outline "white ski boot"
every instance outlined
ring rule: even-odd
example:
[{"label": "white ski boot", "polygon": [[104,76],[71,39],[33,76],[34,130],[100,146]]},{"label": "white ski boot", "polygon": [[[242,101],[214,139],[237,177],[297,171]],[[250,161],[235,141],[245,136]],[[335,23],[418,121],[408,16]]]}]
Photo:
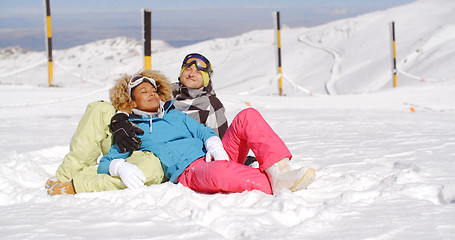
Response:
[{"label": "white ski boot", "polygon": [[309,186],[314,180],[316,176],[316,171],[312,168],[302,168],[294,170],[291,170],[289,166],[289,160],[290,159],[286,158],[281,160],[265,170],[265,174],[266,173],[271,184],[272,190],[274,194],[278,193],[280,189],[286,188],[293,192],[303,189]]}]

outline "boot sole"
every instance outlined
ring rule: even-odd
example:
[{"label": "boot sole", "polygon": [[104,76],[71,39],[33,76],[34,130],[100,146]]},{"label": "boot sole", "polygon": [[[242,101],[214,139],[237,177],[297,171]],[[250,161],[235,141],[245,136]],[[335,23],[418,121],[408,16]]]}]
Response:
[{"label": "boot sole", "polygon": [[315,169],[311,168],[308,168],[304,175],[301,178],[294,182],[293,186],[292,186],[288,189],[293,192],[296,191],[303,189],[309,186],[314,180],[316,176],[316,172]]},{"label": "boot sole", "polygon": [[53,196],[56,195],[65,195],[67,194],[72,195],[76,194],[76,192],[72,180],[70,180],[68,181],[63,183],[59,181],[55,183],[47,189],[48,196],[49,195]]},{"label": "boot sole", "polygon": [[53,178],[50,178],[46,181],[45,186],[45,188],[46,190],[51,188],[54,184],[58,182],[57,178],[55,177],[51,177]]}]

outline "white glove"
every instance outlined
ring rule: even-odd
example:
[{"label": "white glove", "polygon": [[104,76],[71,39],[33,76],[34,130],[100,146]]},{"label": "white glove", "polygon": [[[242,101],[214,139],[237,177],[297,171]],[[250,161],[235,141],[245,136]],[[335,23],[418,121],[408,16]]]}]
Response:
[{"label": "white glove", "polygon": [[207,162],[210,162],[214,157],[214,160],[229,160],[228,154],[226,152],[223,147],[221,140],[218,136],[213,136],[209,138],[205,141],[205,146],[207,150],[206,159]]},{"label": "white glove", "polygon": [[138,189],[144,186],[144,182],[146,178],[142,171],[136,166],[135,165],[125,161],[124,159],[116,159],[112,160],[109,166],[109,172],[111,176],[120,176],[123,182],[128,188],[133,189]]}]

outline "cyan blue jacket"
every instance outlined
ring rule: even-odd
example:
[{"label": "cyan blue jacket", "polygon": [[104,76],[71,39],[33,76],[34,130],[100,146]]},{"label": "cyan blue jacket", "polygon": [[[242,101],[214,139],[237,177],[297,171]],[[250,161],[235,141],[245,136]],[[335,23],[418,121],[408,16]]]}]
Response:
[{"label": "cyan blue jacket", "polygon": [[[212,129],[201,124],[191,117],[177,110],[172,108],[173,101],[168,108],[164,110],[164,115],[162,118],[152,117],[151,122],[149,117],[130,114],[130,121],[134,123],[144,130],[144,134],[139,136],[142,141],[140,149],[150,151],[160,158],[165,175],[170,181],[176,183],[180,175],[192,162],[206,155],[205,143],[207,139],[213,136],[217,136]],[[120,158],[124,159],[131,155],[131,153],[121,153],[117,145],[113,145],[106,155],[101,158],[97,171],[101,174],[109,174],[109,167],[111,160]]]}]

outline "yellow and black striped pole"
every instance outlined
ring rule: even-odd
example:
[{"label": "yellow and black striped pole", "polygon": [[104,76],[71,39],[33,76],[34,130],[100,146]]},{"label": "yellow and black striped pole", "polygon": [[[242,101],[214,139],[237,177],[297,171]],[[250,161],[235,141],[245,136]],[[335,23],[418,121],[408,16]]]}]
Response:
[{"label": "yellow and black striped pole", "polygon": [[393,65],[394,83],[394,87],[397,87],[397,73],[396,58],[396,54],[395,37],[395,24],[396,23],[392,22],[392,38],[393,44]]},{"label": "yellow and black striped pole", "polygon": [[49,82],[49,86],[52,86],[53,84],[53,74],[52,45],[52,38],[51,23],[50,4],[50,0],[43,0],[45,1],[46,13],[46,24],[47,40],[46,45],[48,53],[48,64]]},{"label": "yellow and black striped pole", "polygon": [[276,19],[277,37],[277,52],[278,64],[279,80],[279,95],[282,96],[283,94],[282,74],[281,57],[281,46],[280,27],[280,15],[278,10],[276,13]]},{"label": "yellow and black striped pole", "polygon": [[144,68],[147,69],[151,69],[151,10],[147,9],[143,9],[143,23],[144,31],[143,29],[144,37],[143,35],[144,47]]}]

